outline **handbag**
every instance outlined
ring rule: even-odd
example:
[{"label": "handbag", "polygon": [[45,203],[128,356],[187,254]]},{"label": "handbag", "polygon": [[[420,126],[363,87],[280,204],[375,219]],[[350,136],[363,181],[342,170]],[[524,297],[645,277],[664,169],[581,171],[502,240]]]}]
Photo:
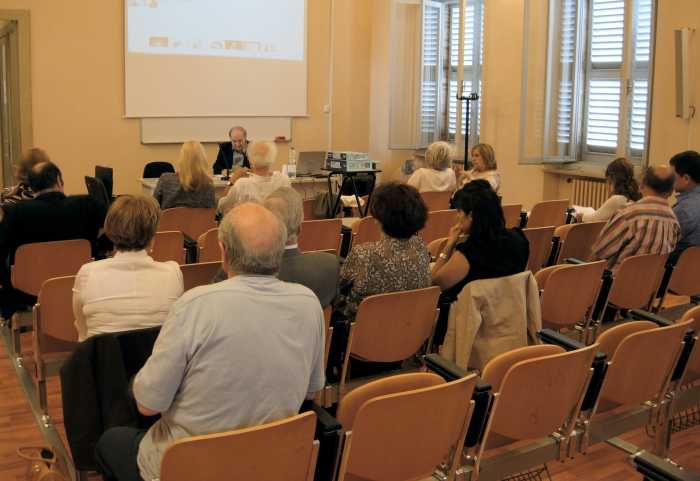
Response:
[{"label": "handbag", "polygon": [[334,199],[329,192],[321,192],[317,194],[314,202],[313,211],[314,218],[319,219],[324,219],[333,218],[337,215],[340,210],[340,202],[337,208],[335,213],[333,215],[329,215],[333,207]]},{"label": "handbag", "polygon": [[17,455],[28,462],[27,469],[25,477],[26,481],[68,481],[68,477],[64,474],[65,470],[62,470],[59,462],[55,454],[51,449],[40,447],[21,447],[17,449]]}]

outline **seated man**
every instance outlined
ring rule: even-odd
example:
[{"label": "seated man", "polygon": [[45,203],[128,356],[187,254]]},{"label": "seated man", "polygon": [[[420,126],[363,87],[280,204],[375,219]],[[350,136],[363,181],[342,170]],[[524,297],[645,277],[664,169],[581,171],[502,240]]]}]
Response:
[{"label": "seated man", "polygon": [[213,173],[216,175],[222,174],[223,169],[231,172],[236,169],[241,168],[250,168],[247,155],[247,151],[248,143],[246,130],[243,127],[237,126],[229,129],[229,137],[232,141],[219,144],[219,150],[216,161],[213,166]]},{"label": "seated man", "polygon": [[280,281],[275,276],[279,270],[286,240],[286,230],[277,217],[262,206],[248,203],[236,207],[222,221],[218,232],[229,280],[188,291],[174,304],[157,340],[151,357],[135,377],[133,389],[139,412],[149,416],[161,413],[161,418],[146,432],[124,427],[109,430],[99,440],[96,452],[101,471],[111,481],[151,480],[159,477],[161,460],[166,448],[179,438],[227,431],[271,422],[295,415],[305,398],[310,398],[323,387],[324,324],[322,311],[315,295],[305,287]]},{"label": "seated man", "polygon": [[0,293],[0,304],[3,318],[8,319],[23,305],[33,304],[35,299],[13,289],[10,280],[10,267],[14,262],[15,250],[23,244],[74,239],[88,239],[93,245],[93,256],[96,252],[98,234],[106,215],[105,208],[88,196],[66,196],[63,192],[63,181],[61,172],[55,164],[49,161],[36,163],[28,172],[28,185],[35,194],[34,199],[12,205],[3,206],[3,219],[0,225],[0,283],[3,287]]},{"label": "seated man", "polygon": [[681,237],[676,249],[677,254],[690,247],[700,245],[700,153],[693,151],[686,151],[676,155],[669,161],[676,174],[675,189],[678,194],[676,204],[673,209],[681,227]]},{"label": "seated man", "polygon": [[680,227],[674,213],[668,203],[668,199],[673,191],[675,177],[672,170],[667,166],[654,166],[646,169],[641,186],[642,199],[619,211],[603,229],[592,249],[594,258],[608,261],[608,268],[615,270],[624,259],[633,255],[650,254],[668,254],[674,250],[680,236]]},{"label": "seated man", "polygon": [[310,288],[315,293],[323,307],[330,305],[337,292],[338,279],[340,266],[338,257],[330,253],[322,252],[311,252],[302,254],[297,246],[303,220],[303,202],[300,194],[292,188],[284,187],[273,192],[265,201],[265,206],[280,217],[287,230],[287,242],[279,274],[279,278],[284,281],[298,283]]}]

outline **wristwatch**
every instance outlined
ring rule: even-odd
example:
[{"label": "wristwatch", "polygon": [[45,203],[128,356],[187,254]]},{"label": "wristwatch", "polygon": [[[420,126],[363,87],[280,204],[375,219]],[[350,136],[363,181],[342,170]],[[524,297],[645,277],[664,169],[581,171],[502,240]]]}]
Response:
[{"label": "wristwatch", "polygon": [[441,252],[438,257],[441,259],[445,260],[445,261],[449,260],[449,256],[446,253],[442,252]]}]

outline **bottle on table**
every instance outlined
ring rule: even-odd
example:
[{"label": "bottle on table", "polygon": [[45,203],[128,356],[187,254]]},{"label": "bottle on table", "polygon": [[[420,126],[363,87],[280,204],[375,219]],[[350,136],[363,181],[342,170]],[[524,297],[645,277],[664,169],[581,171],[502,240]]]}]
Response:
[{"label": "bottle on table", "polygon": [[289,152],[289,157],[287,167],[287,173],[290,178],[296,177],[297,156],[294,147],[290,147]]}]

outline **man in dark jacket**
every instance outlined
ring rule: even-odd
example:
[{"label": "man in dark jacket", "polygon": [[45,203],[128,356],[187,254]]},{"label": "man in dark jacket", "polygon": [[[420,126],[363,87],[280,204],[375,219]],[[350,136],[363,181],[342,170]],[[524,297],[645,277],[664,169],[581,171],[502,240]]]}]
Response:
[{"label": "man in dark jacket", "polygon": [[230,129],[229,134],[230,142],[224,142],[219,145],[219,150],[216,161],[213,166],[213,173],[217,175],[221,174],[224,169],[230,172],[237,168],[251,168],[247,156],[247,147],[249,143],[246,130],[243,127],[237,126]]}]

